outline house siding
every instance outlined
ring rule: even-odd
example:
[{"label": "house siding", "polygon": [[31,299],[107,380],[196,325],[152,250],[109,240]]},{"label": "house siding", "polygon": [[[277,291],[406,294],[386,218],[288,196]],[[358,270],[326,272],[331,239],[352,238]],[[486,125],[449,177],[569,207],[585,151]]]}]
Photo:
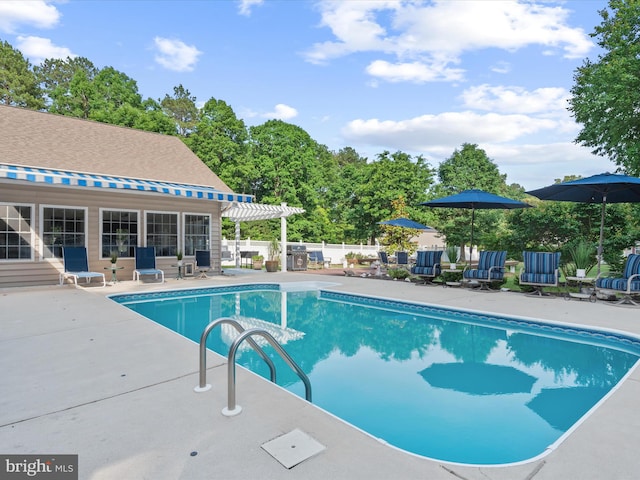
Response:
[{"label": "house siding", "polygon": [[[63,269],[63,262],[57,259],[42,259],[41,254],[41,206],[59,206],[86,209],[87,236],[86,241],[90,271],[104,272],[109,280],[111,272],[103,268],[110,266],[109,259],[101,259],[100,244],[101,220],[100,209],[127,210],[135,210],[139,212],[139,245],[144,245],[145,240],[144,223],[145,211],[164,211],[178,213],[179,222],[179,246],[183,250],[184,228],[182,221],[184,213],[211,215],[210,234],[213,272],[221,273],[221,204],[217,202],[182,198],[170,195],[151,193],[131,193],[127,191],[113,191],[85,188],[68,188],[57,186],[47,186],[18,181],[0,181],[0,203],[33,205],[32,228],[34,232],[33,260],[0,260],[0,287],[11,287],[56,284]],[[132,280],[134,265],[134,258],[120,258],[117,265],[124,268],[118,271],[118,278],[124,280]],[[157,267],[165,271],[167,277],[175,275],[177,268],[172,266],[176,263],[175,257],[157,257]],[[193,257],[185,256],[184,262],[194,262]]]}]

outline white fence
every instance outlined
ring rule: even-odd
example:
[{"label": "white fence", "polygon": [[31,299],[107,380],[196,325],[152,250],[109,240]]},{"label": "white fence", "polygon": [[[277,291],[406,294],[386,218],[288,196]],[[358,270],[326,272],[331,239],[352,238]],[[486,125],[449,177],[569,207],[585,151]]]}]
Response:
[{"label": "white fence", "polygon": [[[331,264],[344,264],[345,260],[345,255],[352,252],[361,254],[370,257],[377,257],[377,253],[381,247],[377,242],[375,245],[357,244],[336,244],[300,242],[289,242],[290,245],[306,245],[306,252],[313,251],[322,251],[325,259],[331,259]],[[248,239],[244,239],[239,242],[240,251],[252,251],[264,256],[265,259],[268,259],[269,241],[259,241]],[[227,257],[223,261],[223,265],[235,265],[235,253],[236,249],[235,240],[231,240],[223,239],[222,243],[223,249],[228,251]],[[443,245],[423,246],[419,249],[428,250],[434,250],[443,249]]]}]

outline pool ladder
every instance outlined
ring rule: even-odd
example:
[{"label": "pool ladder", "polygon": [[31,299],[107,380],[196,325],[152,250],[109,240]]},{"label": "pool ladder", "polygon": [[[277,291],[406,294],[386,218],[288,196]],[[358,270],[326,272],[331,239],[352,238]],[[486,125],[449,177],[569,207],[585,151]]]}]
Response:
[{"label": "pool ladder", "polygon": [[228,399],[227,406],[221,411],[224,416],[233,416],[241,413],[242,408],[236,404],[236,378],[235,359],[238,348],[244,340],[256,351],[269,367],[271,382],[276,383],[276,371],[274,363],[252,337],[257,335],[263,337],[276,351],[283,359],[297,374],[305,386],[305,400],[312,402],[311,385],[307,376],[291,357],[269,332],[259,328],[245,329],[237,320],[227,317],[223,317],[213,321],[206,327],[201,335],[199,347],[199,385],[193,389],[197,392],[204,392],[210,389],[211,385],[206,383],[206,340],[213,329],[222,324],[229,324],[237,330],[239,335],[231,345],[228,355]]}]

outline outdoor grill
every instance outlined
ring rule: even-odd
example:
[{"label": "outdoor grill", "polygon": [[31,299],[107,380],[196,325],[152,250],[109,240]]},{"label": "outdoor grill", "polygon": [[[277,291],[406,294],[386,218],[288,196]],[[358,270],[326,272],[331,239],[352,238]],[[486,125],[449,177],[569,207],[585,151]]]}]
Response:
[{"label": "outdoor grill", "polygon": [[287,256],[287,270],[292,271],[298,271],[307,270],[307,256],[306,245],[300,244],[287,244],[286,250]]}]

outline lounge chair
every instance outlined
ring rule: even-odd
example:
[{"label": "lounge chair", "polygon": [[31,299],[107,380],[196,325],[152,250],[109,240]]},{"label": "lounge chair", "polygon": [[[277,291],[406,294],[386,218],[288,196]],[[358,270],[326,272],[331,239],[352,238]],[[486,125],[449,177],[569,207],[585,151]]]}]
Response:
[{"label": "lounge chair", "polygon": [[444,251],[441,250],[437,251],[418,251],[416,255],[416,263],[410,270],[411,273],[424,279],[425,283],[429,283],[436,277],[440,275],[441,271],[441,258]]},{"label": "lounge chair", "polygon": [[378,259],[381,266],[381,267],[388,268],[389,266],[389,260],[388,255],[386,252],[382,251],[378,251]]},{"label": "lounge chair", "polygon": [[200,274],[198,278],[208,278],[207,273],[211,268],[211,252],[208,250],[195,250],[195,259],[196,267]]},{"label": "lounge chair", "polygon": [[164,283],[164,272],[161,270],[156,268],[156,264],[155,247],[135,247],[135,269],[133,273],[133,280],[140,283],[140,277],[144,275],[154,275],[157,280],[159,274],[161,277],[161,283]]},{"label": "lounge chair", "polygon": [[610,272],[606,274],[599,274],[595,282],[596,292],[601,292],[607,294],[613,294],[620,293],[624,296],[616,303],[621,304],[629,304],[638,305],[640,304],[631,297],[634,295],[640,295],[640,254],[632,254],[627,257],[622,274],[614,272]]},{"label": "lounge chair", "polygon": [[63,285],[65,278],[72,278],[76,287],[78,286],[78,278],[84,278],[89,285],[91,278],[102,278],[103,286],[104,288],[106,285],[106,279],[104,273],[89,271],[87,252],[86,247],[63,247],[64,272],[60,273],[59,277],[60,285]]},{"label": "lounge chair", "polygon": [[395,253],[395,259],[396,257],[395,265],[396,267],[400,267],[404,268],[409,269],[409,256],[408,252],[400,251]]},{"label": "lounge chair", "polygon": [[322,251],[308,251],[308,268],[324,268],[325,264],[326,263],[330,264],[332,259],[324,256]]},{"label": "lounge chair", "polygon": [[523,251],[523,257],[524,265],[519,277],[519,285],[529,285],[534,287],[534,291],[528,295],[544,296],[549,294],[544,293],[542,287],[559,286],[559,265],[561,252],[539,252]]},{"label": "lounge chair", "polygon": [[478,281],[481,285],[481,290],[489,290],[488,286],[491,282],[504,280],[504,270],[507,252],[505,251],[480,251],[477,268],[473,268],[466,266],[463,271],[463,278],[469,281]]}]

